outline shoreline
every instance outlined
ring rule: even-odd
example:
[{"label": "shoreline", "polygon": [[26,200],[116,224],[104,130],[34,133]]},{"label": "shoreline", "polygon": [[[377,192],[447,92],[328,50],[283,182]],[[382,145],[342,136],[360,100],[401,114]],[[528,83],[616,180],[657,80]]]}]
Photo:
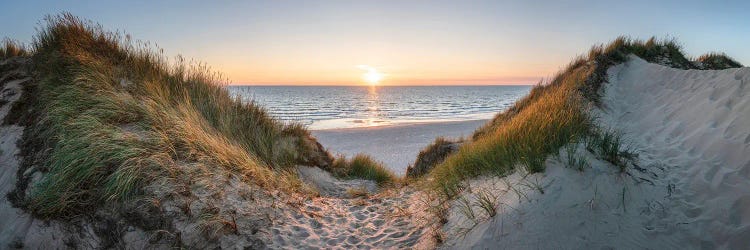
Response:
[{"label": "shoreline", "polygon": [[408,165],[413,163],[420,151],[431,143],[439,136],[450,138],[455,138],[471,136],[475,130],[490,120],[488,119],[480,120],[405,123],[370,127],[328,129],[320,130],[311,130],[311,132],[325,148],[335,155],[342,154],[348,157],[352,157],[358,153],[366,153],[381,162],[399,176],[404,176]]},{"label": "shoreline", "polygon": [[[314,129],[316,128],[308,128],[309,132],[328,131],[336,131],[359,130],[386,129],[390,128],[401,127],[415,126],[437,124],[445,124],[447,125],[455,123],[468,123],[481,122],[483,124],[491,120],[493,118],[480,118],[478,119],[452,120],[416,120],[393,122],[395,123],[385,122],[380,123],[376,122],[375,124],[383,124],[381,125],[364,126],[356,127],[348,127],[326,128]],[[496,112],[491,114],[498,114]]]}]

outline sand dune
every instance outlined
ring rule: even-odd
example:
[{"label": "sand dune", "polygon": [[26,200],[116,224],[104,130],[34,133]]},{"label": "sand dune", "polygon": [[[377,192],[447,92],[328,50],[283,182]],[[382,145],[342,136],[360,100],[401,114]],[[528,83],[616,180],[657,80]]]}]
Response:
[{"label": "sand dune", "polygon": [[[610,68],[600,107],[592,107],[590,111],[601,125],[624,133],[628,147],[636,151],[638,156],[625,172],[587,151],[583,143],[573,144],[546,160],[546,172],[530,175],[519,171],[505,177],[484,177],[470,181],[466,190],[452,203],[443,232],[444,248],[472,249],[627,248],[675,249],[680,248],[746,248],[750,234],[750,153],[750,104],[747,97],[750,68],[719,70],[681,70],[650,63],[632,56],[627,62]],[[433,226],[440,219],[428,211],[433,201],[417,184],[380,190],[373,181],[338,179],[320,168],[299,166],[296,170],[301,180],[320,193],[320,197],[287,194],[250,185],[239,176],[220,168],[214,168],[211,177],[186,187],[189,196],[174,196],[178,187],[166,182],[155,182],[144,188],[157,196],[159,212],[167,215],[177,236],[168,236],[163,230],[147,231],[131,226],[118,227],[118,246],[99,236],[106,221],[71,221],[37,219],[12,204],[7,197],[0,199],[0,247],[42,248],[72,244],[80,248],[99,248],[109,246],[136,248],[168,248],[171,237],[178,243],[198,248],[233,247],[293,249],[308,248],[410,248],[423,249],[435,247]],[[438,136],[466,136],[484,121],[425,124],[391,127],[313,132],[334,151],[349,154],[367,152],[392,166],[406,166],[422,147]],[[37,171],[19,171],[18,144],[25,128],[16,124],[0,126],[0,194],[12,192],[19,176],[28,177],[34,184],[42,174]],[[35,79],[23,74],[9,77],[22,71],[12,71],[0,77],[0,121],[9,114],[11,106],[18,101],[25,86]],[[581,171],[570,168],[564,160],[569,152],[584,157],[591,166]],[[476,204],[483,199],[495,201],[491,210]],[[230,211],[224,214],[202,211]]]},{"label": "sand dune", "polygon": [[[470,191],[463,194],[464,199],[472,199],[486,189],[499,196],[498,215],[475,224],[461,210],[460,201],[454,202],[449,223],[444,228],[454,236],[444,247],[481,249],[501,247],[510,249],[553,248],[641,248],[664,249],[687,248],[746,248],[750,234],[750,131],[750,104],[745,96],[749,93],[746,83],[750,81],[750,68],[720,70],[680,70],[646,62],[638,57],[631,57],[629,62],[609,68],[609,83],[605,85],[604,108],[592,110],[603,124],[624,133],[628,145],[639,153],[634,167],[622,173],[609,163],[597,159],[579,144],[576,151],[590,159],[591,168],[581,172],[565,167],[564,161],[550,156],[546,173],[527,176],[519,172],[504,178],[486,178],[472,181]],[[562,159],[567,152],[561,152]],[[474,211],[481,217],[481,211]]]},{"label": "sand dune", "polygon": [[675,198],[684,201],[684,209],[680,211],[689,223],[693,240],[687,241],[694,245],[715,246],[738,248],[746,246],[750,230],[750,148],[750,103],[747,97],[750,91],[746,85],[750,80],[750,67],[717,71],[679,70],[647,63],[639,58],[632,58],[628,63],[610,69],[610,82],[604,102],[609,106],[602,118],[632,136],[634,142],[642,152],[643,160],[663,163],[671,168],[665,179],[681,191]]}]

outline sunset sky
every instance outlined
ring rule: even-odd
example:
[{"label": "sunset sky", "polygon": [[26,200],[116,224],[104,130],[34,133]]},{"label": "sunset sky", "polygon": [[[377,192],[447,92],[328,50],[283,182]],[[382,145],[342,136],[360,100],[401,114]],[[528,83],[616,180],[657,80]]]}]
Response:
[{"label": "sunset sky", "polygon": [[585,52],[593,44],[606,42],[622,34],[640,38],[653,36],[677,38],[691,57],[710,51],[724,51],[745,65],[750,64],[750,1],[596,1],[459,1],[255,1],[251,2],[167,1],[118,2],[95,1],[3,1],[0,5],[0,35],[29,43],[43,16],[64,11],[102,24],[106,29],[124,31],[136,39],[155,42],[170,56],[178,54],[204,62],[224,74],[235,84],[342,85],[366,84],[364,77],[370,67],[382,75],[382,85],[530,84],[553,74],[577,55]]}]

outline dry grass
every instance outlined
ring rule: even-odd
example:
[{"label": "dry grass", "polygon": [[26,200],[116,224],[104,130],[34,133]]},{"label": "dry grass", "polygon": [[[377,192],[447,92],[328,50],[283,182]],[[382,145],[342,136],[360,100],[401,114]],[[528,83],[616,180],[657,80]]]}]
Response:
[{"label": "dry grass", "polygon": [[[448,157],[445,161],[434,168],[430,174],[432,190],[449,199],[459,193],[464,187],[463,181],[485,174],[505,175],[517,167],[521,166],[531,173],[543,171],[547,157],[558,153],[561,147],[593,136],[597,141],[600,149],[596,151],[603,158],[621,167],[625,166],[629,153],[620,147],[621,139],[613,134],[601,134],[586,110],[593,105],[599,105],[602,84],[607,80],[606,70],[611,66],[626,61],[629,54],[634,54],[650,62],[663,64],[678,68],[695,68],[696,66],[685,57],[679,44],[672,40],[634,40],[627,37],[619,37],[609,44],[593,46],[588,53],[573,60],[567,67],[548,82],[542,82],[533,88],[529,95],[516,102],[513,106],[476,131],[471,140],[465,143],[458,152]],[[581,162],[574,164],[582,169],[586,164]]]},{"label": "dry grass", "polygon": [[463,139],[458,139],[454,141],[439,136],[435,141],[425,148],[420,151],[413,165],[409,165],[407,168],[406,175],[409,178],[417,178],[429,173],[429,171],[455,151],[456,151]]},{"label": "dry grass", "polygon": [[351,188],[346,190],[346,193],[352,198],[356,198],[361,197],[366,198],[370,196],[370,194],[366,187],[359,187],[357,188]]},{"label": "dry grass", "polygon": [[231,97],[223,87],[227,80],[204,65],[188,62],[180,58],[172,62],[145,44],[132,42],[129,37],[104,31],[100,26],[64,14],[46,18],[46,25],[34,39],[33,63],[40,76],[37,89],[24,93],[33,97],[26,110],[35,110],[20,120],[32,126],[24,136],[25,148],[35,148],[37,152],[25,152],[29,161],[41,162],[49,172],[25,200],[24,205],[40,217],[71,216],[82,213],[105,202],[126,200],[138,194],[143,186],[157,178],[181,175],[179,165],[190,166],[197,171],[220,167],[239,174],[251,182],[264,187],[292,192],[300,190],[301,183],[285,169],[296,164],[331,161],[328,156],[300,124],[287,125],[270,118],[262,108],[252,103],[244,103]]},{"label": "dry grass", "polygon": [[532,92],[533,100],[527,99],[521,101],[516,105],[524,108],[511,110],[516,114],[498,116],[504,121],[496,121],[498,125],[481,128],[480,135],[460,148],[458,152],[448,158],[431,172],[433,179],[433,188],[448,197],[456,195],[462,188],[462,181],[488,173],[502,175],[507,173],[518,165],[524,166],[530,173],[544,171],[544,162],[549,154],[555,153],[572,139],[585,135],[590,126],[589,119],[585,112],[581,112],[585,105],[582,96],[578,93],[578,89],[592,69],[587,67],[568,70],[550,84],[537,86]]},{"label": "dry grass", "polygon": [[743,67],[743,65],[732,58],[728,56],[724,53],[712,52],[700,56],[695,60],[701,63],[703,68],[708,69],[718,70],[732,68],[736,68]]},{"label": "dry grass", "polygon": [[29,54],[28,50],[25,45],[17,41],[6,38],[2,40],[2,45],[0,45],[0,60],[18,56],[28,56]]},{"label": "dry grass", "polygon": [[362,154],[358,154],[350,159],[348,159],[344,156],[337,157],[332,166],[333,173],[340,177],[349,178],[355,178],[375,181],[380,186],[397,183],[400,179],[388,169],[368,155]]}]

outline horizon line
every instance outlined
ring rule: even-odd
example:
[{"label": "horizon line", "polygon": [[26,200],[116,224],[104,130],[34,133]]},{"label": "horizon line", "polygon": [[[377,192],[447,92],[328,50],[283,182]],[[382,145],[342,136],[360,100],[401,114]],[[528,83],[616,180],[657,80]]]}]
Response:
[{"label": "horizon line", "polygon": [[518,83],[484,84],[438,84],[434,85],[426,84],[395,84],[379,85],[357,84],[275,84],[261,83],[257,84],[237,83],[230,83],[226,86],[258,86],[267,87],[271,86],[288,87],[304,87],[308,86],[313,87],[334,87],[338,86],[345,87],[398,87],[402,86],[409,87],[419,87],[417,86],[434,87],[447,86],[451,87],[460,86],[531,86],[538,85],[535,83]]}]

